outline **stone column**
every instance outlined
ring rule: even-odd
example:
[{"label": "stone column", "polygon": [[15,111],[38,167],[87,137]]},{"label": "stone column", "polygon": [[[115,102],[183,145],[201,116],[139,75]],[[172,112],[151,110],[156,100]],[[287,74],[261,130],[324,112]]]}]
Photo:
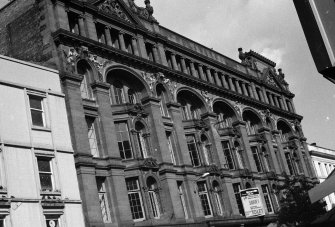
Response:
[{"label": "stone column", "polygon": [[252,81],[251,83],[251,87],[254,95],[254,97],[256,100],[260,100],[260,96],[259,98],[258,96],[255,85]]},{"label": "stone column", "polygon": [[213,83],[214,83],[213,78],[211,73],[211,69],[208,67],[207,66],[206,71],[208,79],[208,82]]},{"label": "stone column", "polygon": [[80,15],[78,19],[79,19],[79,25],[80,35],[84,37],[86,37],[85,21],[85,15]]},{"label": "stone column", "polygon": [[269,104],[269,101],[267,97],[265,87],[262,87],[263,101],[264,99],[265,103]]},{"label": "stone column", "polygon": [[215,84],[221,87],[222,87],[222,83],[220,79],[217,71],[214,71]]},{"label": "stone column", "polygon": [[276,95],[274,95],[274,102],[276,107],[280,107],[279,106],[278,100]]},{"label": "stone column", "polygon": [[61,72],[60,77],[63,85],[67,110],[71,138],[75,155],[75,159],[77,163],[76,167],[79,187],[80,189],[80,194],[82,199],[84,216],[92,222],[103,224],[103,221],[101,212],[96,183],[94,162],[93,162],[88,139],[88,131],[81,95],[80,86],[83,79],[83,75],[72,74],[65,72]]},{"label": "stone column", "polygon": [[245,85],[247,86],[250,96],[250,97],[255,99],[254,93],[251,86],[250,85],[250,84]]},{"label": "stone column", "polygon": [[148,118],[150,127],[150,135],[152,148],[152,152],[151,152],[154,156],[159,162],[168,163],[172,163],[170,154],[166,138],[166,133],[164,129],[164,125],[162,120],[160,108],[160,99],[152,97],[147,97],[142,99],[143,106],[146,112],[150,114]]},{"label": "stone column", "polygon": [[139,56],[139,54],[137,42],[137,38],[138,37],[134,36],[132,38],[132,47],[134,51],[134,54],[137,56]]},{"label": "stone column", "polygon": [[226,75],[222,74],[222,79],[223,85],[225,89],[229,89],[229,87],[226,80]]},{"label": "stone column", "polygon": [[192,166],[190,157],[187,145],[186,140],[185,134],[182,121],[182,115],[180,109],[180,105],[177,103],[168,103],[167,106],[169,110],[172,119],[174,123],[173,126],[176,137],[175,136],[176,140],[177,148],[176,155],[180,161],[179,165],[185,165]]},{"label": "stone column", "polygon": [[235,92],[235,89],[233,84],[232,79],[229,75],[228,77],[228,81],[230,89]]},{"label": "stone column", "polygon": [[127,51],[125,44],[124,37],[124,33],[125,32],[121,31],[119,33],[119,38],[121,50],[126,51]]},{"label": "stone column", "polygon": [[281,95],[282,100],[283,102],[283,106],[284,110],[288,111],[288,106],[287,108],[286,100],[284,96],[285,95]]},{"label": "stone column", "polygon": [[248,96],[248,91],[247,91],[245,82],[242,81],[242,88],[244,95]]},{"label": "stone column", "polygon": [[278,97],[279,101],[281,105],[281,107],[284,111],[285,109],[285,108],[283,100],[281,97]]},{"label": "stone column", "polygon": [[204,74],[203,69],[203,68],[202,64],[198,64],[198,66],[200,77],[202,80],[207,81]]},{"label": "stone column", "polygon": [[197,73],[195,69],[194,62],[191,61],[190,63],[191,71],[193,77],[197,77],[198,79],[198,77]]},{"label": "stone column", "polygon": [[273,96],[270,92],[269,95],[269,99],[271,100],[269,100],[271,105],[273,106],[274,104]]},{"label": "stone column", "polygon": [[179,70],[176,59],[175,53],[171,53],[172,65],[173,69],[175,70]]},{"label": "stone column", "polygon": [[160,63],[168,67],[168,64],[165,53],[165,49],[163,45],[164,44],[158,43],[156,45],[160,59]]},{"label": "stone column", "polygon": [[294,99],[290,99],[290,103],[292,110],[293,113],[297,113],[296,112],[293,100]]},{"label": "stone column", "polygon": [[188,73],[185,61],[184,57],[181,56],[180,58],[181,62],[181,68],[183,73],[188,74]]},{"label": "stone column", "polygon": [[154,60],[156,63],[160,63],[160,60],[157,48],[157,45],[153,45],[153,50]]},{"label": "stone column", "polygon": [[108,46],[112,46],[113,44],[111,38],[110,29],[107,25],[105,28],[105,32],[106,40]]},{"label": "stone column", "polygon": [[249,138],[247,134],[246,127],[246,123],[243,121],[239,121],[239,120],[233,123],[233,127],[235,127],[241,135],[241,138],[242,144],[239,145],[243,148],[243,152],[242,154],[243,158],[245,161],[246,168],[250,170],[252,172],[257,172],[257,169],[252,155],[251,148],[249,142]]},{"label": "stone column", "polygon": [[238,80],[235,80],[236,89],[239,94],[243,94],[242,93],[239,82]]}]

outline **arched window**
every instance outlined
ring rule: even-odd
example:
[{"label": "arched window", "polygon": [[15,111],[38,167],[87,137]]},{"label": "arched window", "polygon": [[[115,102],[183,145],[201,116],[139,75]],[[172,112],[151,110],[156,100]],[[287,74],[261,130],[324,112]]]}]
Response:
[{"label": "arched window", "polygon": [[205,162],[206,165],[209,165],[213,163],[212,151],[211,150],[211,145],[208,139],[205,135],[202,135],[201,138],[202,146]]},{"label": "arched window", "polygon": [[189,91],[180,91],[177,96],[177,100],[180,105],[181,105],[181,109],[183,120],[185,120],[200,119],[201,112],[205,110],[204,104],[200,98],[191,92]]},{"label": "arched window", "polygon": [[147,180],[148,193],[149,197],[150,207],[154,218],[158,218],[161,216],[160,199],[159,195],[159,191],[156,180],[152,177],[149,177]]},{"label": "arched window", "polygon": [[156,88],[157,96],[161,99],[160,104],[160,108],[162,116],[170,117],[169,116],[169,115],[166,104],[167,104],[168,100],[168,96],[164,87],[162,84],[158,84]]},{"label": "arched window", "polygon": [[149,154],[149,146],[148,137],[148,133],[146,133],[146,130],[144,125],[140,122],[136,122],[135,126],[136,134],[136,140],[138,145],[139,151],[140,152],[142,157],[144,158],[148,158]]},{"label": "arched window", "polygon": [[292,131],[289,125],[283,121],[278,121],[277,126],[277,128],[280,133],[280,138],[281,142],[287,142],[289,138],[292,134]]},{"label": "arched window", "polygon": [[220,101],[214,103],[213,108],[214,113],[216,113],[219,127],[222,128],[232,127],[232,124],[233,122],[236,118],[235,114],[231,107],[225,103]]},{"label": "arched window", "polygon": [[246,128],[248,136],[249,135],[253,135],[258,133],[258,129],[259,129],[261,125],[261,121],[259,117],[254,113],[252,111],[246,110],[248,111],[243,112],[243,121],[247,122],[246,123]]},{"label": "arched window", "polygon": [[89,85],[93,80],[93,73],[92,69],[86,61],[82,60],[77,63],[77,73],[84,76],[80,86],[81,94],[82,98],[90,99],[94,98],[93,97],[92,91]]},{"label": "arched window", "polygon": [[220,190],[219,183],[216,181],[214,181],[213,184],[213,194],[215,202],[218,215],[223,215],[223,210],[221,201]]}]

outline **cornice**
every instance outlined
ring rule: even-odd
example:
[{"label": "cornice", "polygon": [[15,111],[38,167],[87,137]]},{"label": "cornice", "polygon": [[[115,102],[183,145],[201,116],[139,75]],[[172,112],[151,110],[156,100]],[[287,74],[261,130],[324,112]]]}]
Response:
[{"label": "cornice", "polygon": [[176,81],[182,81],[183,84],[202,89],[207,89],[214,93],[234,100],[238,99],[241,103],[261,109],[269,109],[272,113],[292,119],[297,119],[302,120],[303,117],[294,113],[292,113],[259,101],[224,88],[200,79],[189,75],[179,71],[174,70],[161,64],[156,63],[146,59],[100,43],[91,39],[75,34],[63,29],[59,29],[55,32],[51,34],[56,44],[62,44],[73,45],[74,41],[78,46],[82,45],[95,50],[97,52],[102,56],[107,57],[113,56],[117,57],[121,61],[126,61],[130,64],[136,66],[144,67],[155,72],[161,72]]}]

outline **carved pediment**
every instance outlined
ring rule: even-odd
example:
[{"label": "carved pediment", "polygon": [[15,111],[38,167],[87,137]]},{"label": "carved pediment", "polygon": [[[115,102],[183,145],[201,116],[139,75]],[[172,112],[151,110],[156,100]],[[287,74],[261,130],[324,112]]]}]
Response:
[{"label": "carved pediment", "polygon": [[97,6],[99,10],[105,13],[114,15],[130,23],[131,23],[131,21],[129,17],[125,12],[125,9],[123,9],[117,0],[105,0],[98,4]]},{"label": "carved pediment", "polygon": [[156,160],[152,158],[149,158],[145,159],[141,165],[141,168],[144,169],[150,169],[157,170],[159,169],[159,165],[158,165]]}]

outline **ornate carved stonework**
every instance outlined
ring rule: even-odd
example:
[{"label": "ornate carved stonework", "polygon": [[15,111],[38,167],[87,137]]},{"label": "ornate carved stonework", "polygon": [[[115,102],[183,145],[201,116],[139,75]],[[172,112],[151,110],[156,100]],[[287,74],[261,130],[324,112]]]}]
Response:
[{"label": "ornate carved stonework", "polygon": [[99,5],[98,4],[98,9],[106,13],[113,14],[124,20],[128,22],[131,22],[127,15],[123,12],[123,10],[117,1],[118,0],[105,0],[104,2]]},{"label": "ornate carved stonework", "polygon": [[274,87],[279,88],[279,87],[275,79],[269,70],[268,73],[267,72],[264,76],[264,81],[268,84]]},{"label": "ornate carved stonework", "polygon": [[150,91],[153,93],[154,88],[154,84],[155,85],[157,81],[156,74],[146,73],[147,72],[142,72],[142,74],[141,74],[143,78],[147,83],[149,86]]},{"label": "ornate carved stonework", "polygon": [[152,158],[149,158],[145,159],[141,165],[141,168],[144,169],[153,169],[155,170],[159,169],[159,165],[158,165],[156,160]]},{"label": "ornate carved stonework", "polygon": [[260,115],[262,119],[260,119],[264,122],[262,123],[266,123],[266,119],[268,118],[273,119],[273,114],[268,110],[270,109],[265,109],[267,110],[258,110],[258,112]]},{"label": "ornate carved stonework", "polygon": [[76,50],[76,49],[72,47],[71,49],[70,47],[68,51],[63,50],[64,55],[65,59],[65,70],[72,73],[75,73],[75,64],[76,60],[79,55]]},{"label": "ornate carved stonework", "polygon": [[206,172],[210,173],[211,174],[217,175],[221,175],[221,172],[217,165],[213,164],[210,165],[206,167]]},{"label": "ornate carved stonework", "polygon": [[130,4],[130,9],[134,12],[140,17],[153,22],[157,22],[157,20],[152,16],[154,11],[152,6],[150,4],[150,0],[145,0],[144,2],[146,6],[145,8],[141,7],[139,7],[135,4],[134,0],[128,0],[129,6]]},{"label": "ornate carved stonework", "polygon": [[206,91],[201,91],[201,93],[205,100],[208,105],[208,106],[210,109],[210,111],[213,111],[213,103],[214,97],[213,97]]},{"label": "ornate carved stonework", "polygon": [[143,106],[139,103],[132,105],[131,103],[130,106],[127,107],[127,112],[132,116],[139,118],[146,118],[148,115],[149,114],[145,112]]},{"label": "ornate carved stonework", "polygon": [[240,117],[242,118],[243,108],[244,110],[244,105],[237,101],[236,100],[234,107]]}]

